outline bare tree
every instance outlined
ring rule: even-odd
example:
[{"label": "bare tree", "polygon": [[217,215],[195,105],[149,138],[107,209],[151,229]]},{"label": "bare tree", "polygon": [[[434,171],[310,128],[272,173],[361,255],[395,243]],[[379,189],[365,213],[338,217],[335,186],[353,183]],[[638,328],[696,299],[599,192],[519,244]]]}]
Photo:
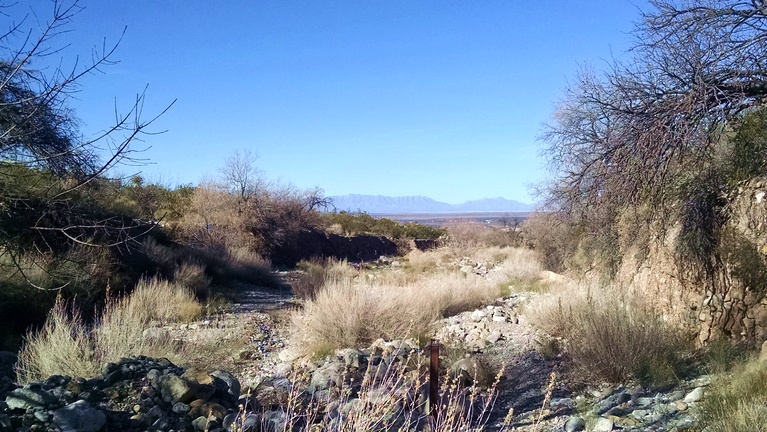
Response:
[{"label": "bare tree", "polygon": [[744,112],[765,102],[767,90],[767,8],[763,1],[692,0],[688,1],[652,0],[655,11],[645,14],[635,30],[636,41],[631,62],[613,64],[610,71],[600,76],[587,68],[580,72],[542,136],[557,179],[550,191],[550,201],[569,213],[580,213],[596,206],[612,205],[617,207],[650,201],[660,206],[666,201],[680,177],[705,165],[730,122]]},{"label": "bare tree", "polygon": [[234,194],[242,201],[247,201],[256,195],[264,186],[263,174],[255,165],[258,158],[257,155],[248,150],[240,151],[238,150],[226,158],[223,167],[219,170],[224,183],[230,190]]},{"label": "bare tree", "polygon": [[[86,138],[79,131],[73,113],[68,105],[71,94],[79,89],[82,77],[99,72],[114,62],[112,58],[120,41],[93,50],[90,63],[82,63],[78,57],[67,66],[65,59],[54,60],[63,47],[56,42],[67,30],[81,8],[76,0],[52,2],[48,21],[40,21],[36,12],[32,10],[0,34],[0,209],[0,254],[5,255],[24,273],[18,264],[20,257],[35,252],[55,252],[62,242],[99,248],[125,244],[146,230],[130,219],[114,216],[72,199],[74,194],[118,164],[140,163],[132,144],[148,133],[148,128],[162,113],[147,120],[143,118],[144,92],[139,94],[128,109],[121,114],[115,106],[115,121],[94,137]],[[53,69],[35,69],[35,64],[46,63],[59,65]]]}]

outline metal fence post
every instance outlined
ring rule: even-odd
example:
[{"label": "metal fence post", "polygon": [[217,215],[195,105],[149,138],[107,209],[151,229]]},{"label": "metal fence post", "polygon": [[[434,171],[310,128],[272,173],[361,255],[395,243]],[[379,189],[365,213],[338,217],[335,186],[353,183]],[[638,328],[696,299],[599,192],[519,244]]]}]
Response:
[{"label": "metal fence post", "polygon": [[438,413],[439,397],[439,364],[440,344],[438,339],[432,339],[430,345],[430,352],[431,358],[429,372],[429,413],[434,420],[436,421]]}]

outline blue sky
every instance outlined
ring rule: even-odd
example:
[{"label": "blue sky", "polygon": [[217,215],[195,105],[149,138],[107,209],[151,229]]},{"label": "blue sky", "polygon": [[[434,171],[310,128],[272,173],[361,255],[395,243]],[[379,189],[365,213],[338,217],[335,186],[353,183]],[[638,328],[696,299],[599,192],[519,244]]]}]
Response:
[{"label": "blue sky", "polygon": [[[138,146],[151,147],[141,155],[153,164],[121,169],[128,174],[141,170],[144,176],[170,184],[196,183],[206,176],[211,177],[233,151],[247,149],[259,155],[258,165],[270,179],[278,179],[301,188],[320,187],[330,196],[353,193],[397,196],[423,195],[452,204],[491,196],[532,202],[527,185],[545,177],[545,161],[539,157],[536,137],[580,65],[604,68],[612,57],[620,57],[631,42],[630,31],[646,4],[640,0],[464,1],[365,0],[353,1],[249,1],[143,0],[121,1],[81,0],[84,9],[56,43],[70,44],[59,54],[68,65],[74,57],[89,58],[91,47],[116,41],[125,26],[127,30],[115,56],[119,63],[83,80],[83,88],[70,103],[80,119],[86,136],[104,128],[114,117],[114,106],[128,108],[136,94],[147,86],[146,118],[177,99],[172,109],[157,121],[154,129],[168,132],[148,137]],[[41,20],[49,18],[50,1],[32,0],[14,9],[35,10]],[[12,18],[0,15],[0,24]]]}]

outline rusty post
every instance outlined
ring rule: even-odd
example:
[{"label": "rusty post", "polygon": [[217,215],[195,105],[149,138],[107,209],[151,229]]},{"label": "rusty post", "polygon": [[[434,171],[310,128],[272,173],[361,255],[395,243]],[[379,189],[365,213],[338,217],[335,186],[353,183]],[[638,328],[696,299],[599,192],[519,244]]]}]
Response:
[{"label": "rusty post", "polygon": [[440,344],[438,339],[432,339],[430,345],[430,353],[431,359],[430,363],[429,386],[429,413],[436,422],[439,402],[439,358]]}]

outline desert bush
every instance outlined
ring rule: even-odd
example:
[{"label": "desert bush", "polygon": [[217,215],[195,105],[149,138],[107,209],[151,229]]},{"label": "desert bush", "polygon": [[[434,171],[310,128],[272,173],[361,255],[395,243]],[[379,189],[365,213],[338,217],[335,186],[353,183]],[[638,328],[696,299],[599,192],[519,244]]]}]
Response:
[{"label": "desert bush", "polygon": [[764,430],[764,426],[767,422],[767,367],[763,361],[755,359],[738,366],[731,373],[724,376],[708,388],[701,407],[701,424],[706,424],[706,429],[715,432],[755,432]]},{"label": "desert bush", "polygon": [[413,249],[405,255],[405,268],[409,271],[415,273],[424,273],[435,272],[440,268],[440,264],[445,261],[445,254],[441,254],[434,250],[424,252],[417,249]]},{"label": "desert bush", "polygon": [[186,262],[178,266],[173,275],[173,282],[180,285],[185,286],[191,290],[197,297],[202,297],[206,295],[211,282],[211,280],[205,273],[205,268],[202,264],[190,262]]},{"label": "desert bush", "polygon": [[402,223],[386,218],[378,217],[374,217],[364,212],[356,213],[349,213],[345,211],[340,212],[322,213],[322,220],[328,230],[348,236],[361,235],[361,234],[380,235],[395,239],[403,238],[414,239],[439,239],[447,233],[444,228],[433,227],[415,222]]},{"label": "desert bush", "polygon": [[682,355],[691,350],[691,338],[673,325],[665,321],[656,313],[628,295],[621,297],[612,289],[577,289],[568,291],[550,296],[535,309],[530,309],[533,322],[552,336],[566,338],[568,351],[587,379],[606,380],[610,382],[622,382],[628,379],[637,379],[644,385],[661,385],[676,381],[684,365]]},{"label": "desert bush", "polygon": [[[103,248],[92,248],[79,246],[57,254],[47,253],[34,253],[15,256],[0,253],[0,326],[19,335],[23,334],[30,325],[40,326],[45,320],[47,313],[54,305],[58,294],[82,307],[91,305],[103,298],[103,288],[110,279],[118,286],[124,285],[131,277],[121,272],[110,250]],[[19,345],[5,347],[10,350],[17,350]],[[86,319],[90,317],[90,310],[85,310]]]},{"label": "desert bush", "polygon": [[459,222],[446,225],[447,235],[447,245],[470,254],[473,249],[488,247],[512,247],[519,246],[519,238],[515,232],[511,232],[507,229],[485,225],[473,222]]},{"label": "desert bush", "polygon": [[18,381],[24,383],[57,374],[88,378],[96,375],[103,364],[126,356],[139,355],[179,358],[180,352],[172,341],[144,337],[143,332],[155,322],[161,324],[180,321],[188,321],[199,316],[201,308],[188,288],[155,279],[141,281],[130,295],[110,301],[94,325],[86,325],[76,307],[68,305],[60,297],[51,311],[45,324],[39,331],[29,333],[20,353],[17,368]]},{"label": "desert bush", "polygon": [[214,262],[222,263],[213,272],[219,284],[224,284],[228,281],[233,280],[253,285],[267,287],[280,288],[284,287],[282,280],[272,270],[270,262],[258,253],[248,248],[242,247],[237,248],[229,247],[223,251],[223,256],[214,255],[216,251],[206,251],[203,255]]},{"label": "desert bush", "polygon": [[270,263],[258,253],[245,246],[226,246],[218,244],[200,244],[195,247],[185,246],[170,242],[162,244],[150,236],[142,244],[142,250],[151,262],[156,274],[160,276],[188,286],[200,297],[212,295],[212,291],[219,291],[235,282],[241,282],[253,285],[271,287],[283,287],[282,281],[272,271]]}]

